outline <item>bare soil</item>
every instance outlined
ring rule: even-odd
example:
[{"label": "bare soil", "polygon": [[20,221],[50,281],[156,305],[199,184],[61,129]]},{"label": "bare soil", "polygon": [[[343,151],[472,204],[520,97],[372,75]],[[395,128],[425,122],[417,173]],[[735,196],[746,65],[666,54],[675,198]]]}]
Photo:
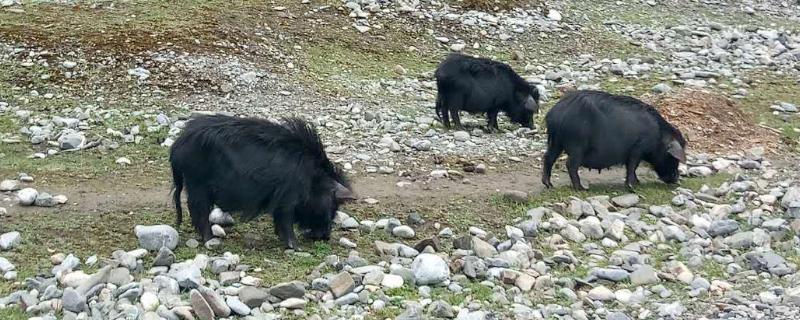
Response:
[{"label": "bare soil", "polygon": [[698,90],[683,90],[675,94],[651,96],[644,98],[655,106],[666,119],[681,130],[693,150],[710,153],[739,152],[746,151],[754,146],[761,146],[774,154],[778,154],[783,145],[780,141],[780,134],[770,129],[760,126],[754,121],[752,116],[747,116],[737,102],[719,94]]}]

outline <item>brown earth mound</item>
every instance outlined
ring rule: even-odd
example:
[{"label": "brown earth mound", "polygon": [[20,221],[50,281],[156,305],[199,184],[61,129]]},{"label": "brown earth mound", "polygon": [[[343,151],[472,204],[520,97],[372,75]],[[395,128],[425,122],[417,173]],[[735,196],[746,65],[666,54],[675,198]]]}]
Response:
[{"label": "brown earth mound", "polygon": [[695,152],[716,153],[725,153],[746,151],[756,147],[762,147],[771,152],[777,152],[780,144],[780,137],[778,133],[767,128],[760,126],[748,115],[743,112],[736,102],[721,95],[699,90],[686,90],[667,95],[647,96],[642,99],[651,104],[671,123],[679,128],[689,143],[689,149]]}]

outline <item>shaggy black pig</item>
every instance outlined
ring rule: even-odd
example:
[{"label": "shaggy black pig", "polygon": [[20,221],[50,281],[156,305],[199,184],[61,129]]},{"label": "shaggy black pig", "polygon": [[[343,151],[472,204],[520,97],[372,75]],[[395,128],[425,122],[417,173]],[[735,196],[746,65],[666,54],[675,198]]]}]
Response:
[{"label": "shaggy black pig", "polygon": [[483,58],[475,58],[459,54],[451,54],[440,64],[435,72],[437,87],[436,113],[446,128],[450,128],[450,117],[458,128],[462,128],[458,111],[466,111],[470,113],[487,113],[489,131],[498,129],[497,120],[498,113],[502,111],[515,123],[528,128],[533,128],[533,115],[539,111],[539,93],[535,86],[528,83],[515,72],[507,64]]},{"label": "shaggy black pig", "polygon": [[685,162],[686,141],[680,131],[668,122],[651,106],[635,98],[596,91],[575,91],[567,94],[548,112],[545,118],[547,127],[548,145],[544,159],[542,181],[545,186],[552,187],[551,178],[552,167],[557,158],[564,152],[568,154],[567,168],[573,188],[578,189],[587,189],[581,183],[578,173],[579,166],[600,170],[616,165],[625,165],[626,169],[625,185],[630,191],[638,181],[636,170],[641,160],[649,163],[662,181],[670,184],[677,183],[679,175],[678,168],[680,162]]},{"label": "shaggy black pig", "polygon": [[170,158],[175,190],[176,224],[182,223],[181,196],[182,190],[186,187],[188,207],[193,224],[205,242],[212,237],[209,214],[214,204],[226,212],[239,212],[245,222],[268,212],[272,215],[276,233],[287,248],[297,248],[297,241],[293,228],[296,223],[312,240],[326,240],[330,237],[332,222],[341,203],[354,198],[348,181],[341,171],[328,159],[321,141],[315,129],[300,119],[287,119],[281,124],[266,120],[250,118],[241,118],[217,115],[198,117],[188,122],[184,130],[171,148]]}]

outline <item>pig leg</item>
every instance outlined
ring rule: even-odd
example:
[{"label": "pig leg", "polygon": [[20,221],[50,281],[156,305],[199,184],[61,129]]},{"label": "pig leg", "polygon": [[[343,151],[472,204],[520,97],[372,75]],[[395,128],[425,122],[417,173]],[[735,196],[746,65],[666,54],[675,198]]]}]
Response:
[{"label": "pig leg", "polygon": [[277,212],[274,216],[274,221],[275,229],[277,233],[280,240],[284,243],[287,248],[292,249],[298,249],[298,242],[295,235],[293,225],[293,219],[292,215],[284,212]]},{"label": "pig leg", "polygon": [[640,162],[640,158],[637,156],[631,156],[628,160],[626,164],[626,176],[625,183],[626,187],[629,191],[633,192],[633,186],[639,183],[638,177],[636,175],[636,170]]},{"label": "pig leg", "polygon": [[455,128],[460,130],[463,129],[463,128],[460,121],[459,110],[455,109],[450,109],[450,114],[453,120]]},{"label": "pig leg", "polygon": [[552,168],[555,162],[561,154],[562,150],[555,147],[551,147],[553,148],[548,148],[544,156],[543,170],[542,177],[542,183],[548,188],[552,188],[553,186],[551,182],[551,178]]},{"label": "pig leg", "polygon": [[446,108],[442,108],[441,111],[442,122],[445,127],[445,128],[449,129],[451,126],[449,112],[448,114],[449,110]]},{"label": "pig leg", "polygon": [[203,242],[210,240],[213,236],[209,219],[212,205],[211,200],[210,193],[205,187],[195,187],[193,188],[188,188],[187,202],[191,217],[193,226],[195,227],[202,238]]},{"label": "pig leg", "polygon": [[582,156],[577,153],[578,152],[570,154],[568,151],[569,156],[567,162],[567,167],[573,189],[578,190],[588,190],[588,187],[583,186],[581,183],[580,178],[578,174],[578,171],[582,163]]},{"label": "pig leg", "polygon": [[497,123],[498,111],[490,111],[487,113],[488,123],[488,129],[487,131],[491,133],[492,132],[499,131],[499,128]]}]

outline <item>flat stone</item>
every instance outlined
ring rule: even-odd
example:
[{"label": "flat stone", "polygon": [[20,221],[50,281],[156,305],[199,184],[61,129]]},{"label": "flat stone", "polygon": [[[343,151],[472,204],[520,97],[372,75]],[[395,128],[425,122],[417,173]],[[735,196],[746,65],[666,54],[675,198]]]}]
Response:
[{"label": "flat stone", "polygon": [[214,314],[219,317],[227,317],[231,314],[231,310],[226,303],[222,296],[213,290],[209,288],[205,287],[200,287],[199,290],[200,293],[204,299],[208,304],[213,311]]},{"label": "flat stone", "polygon": [[140,247],[150,251],[154,251],[158,250],[162,247],[166,247],[171,250],[173,250],[177,247],[179,240],[178,232],[170,226],[166,225],[158,225],[148,226],[138,225],[133,229],[139,241],[139,245]]},{"label": "flat stone", "polygon": [[299,309],[304,308],[307,303],[308,302],[304,299],[296,298],[289,298],[285,300],[284,300],[279,303],[279,307],[289,309]]},{"label": "flat stone", "polygon": [[355,283],[353,279],[348,272],[342,272],[330,279],[329,285],[331,292],[336,299],[348,293],[352,292],[355,287]]},{"label": "flat stone", "polygon": [[419,285],[428,285],[441,283],[449,278],[449,268],[446,262],[440,257],[434,254],[423,253],[417,256],[412,263],[411,267],[415,281]]},{"label": "flat stone", "polygon": [[233,313],[245,316],[251,314],[251,308],[239,300],[239,298],[234,296],[228,296],[226,299],[226,303]]},{"label": "flat stone", "polygon": [[656,271],[652,266],[647,265],[643,265],[634,270],[630,275],[630,279],[632,284],[636,286],[646,285],[658,283],[659,281],[658,275]]},{"label": "flat stone", "polygon": [[238,296],[241,302],[251,308],[258,308],[268,299],[269,295],[266,291],[261,289],[250,286],[245,286],[240,289]]},{"label": "flat stone", "polygon": [[627,194],[619,196],[618,196],[611,199],[612,203],[617,206],[624,208],[628,208],[634,206],[639,203],[640,200],[638,195],[634,194]]},{"label": "flat stone", "polygon": [[190,292],[190,300],[192,309],[197,316],[198,320],[214,320],[215,316],[214,312],[202,295],[197,289],[192,289]]},{"label": "flat stone", "polygon": [[269,294],[283,300],[290,298],[302,298],[305,293],[305,289],[302,283],[294,282],[287,282],[276,285],[269,289]]},{"label": "flat stone", "polygon": [[0,250],[11,250],[18,247],[22,240],[20,232],[13,231],[12,232],[8,232],[0,235]]}]

